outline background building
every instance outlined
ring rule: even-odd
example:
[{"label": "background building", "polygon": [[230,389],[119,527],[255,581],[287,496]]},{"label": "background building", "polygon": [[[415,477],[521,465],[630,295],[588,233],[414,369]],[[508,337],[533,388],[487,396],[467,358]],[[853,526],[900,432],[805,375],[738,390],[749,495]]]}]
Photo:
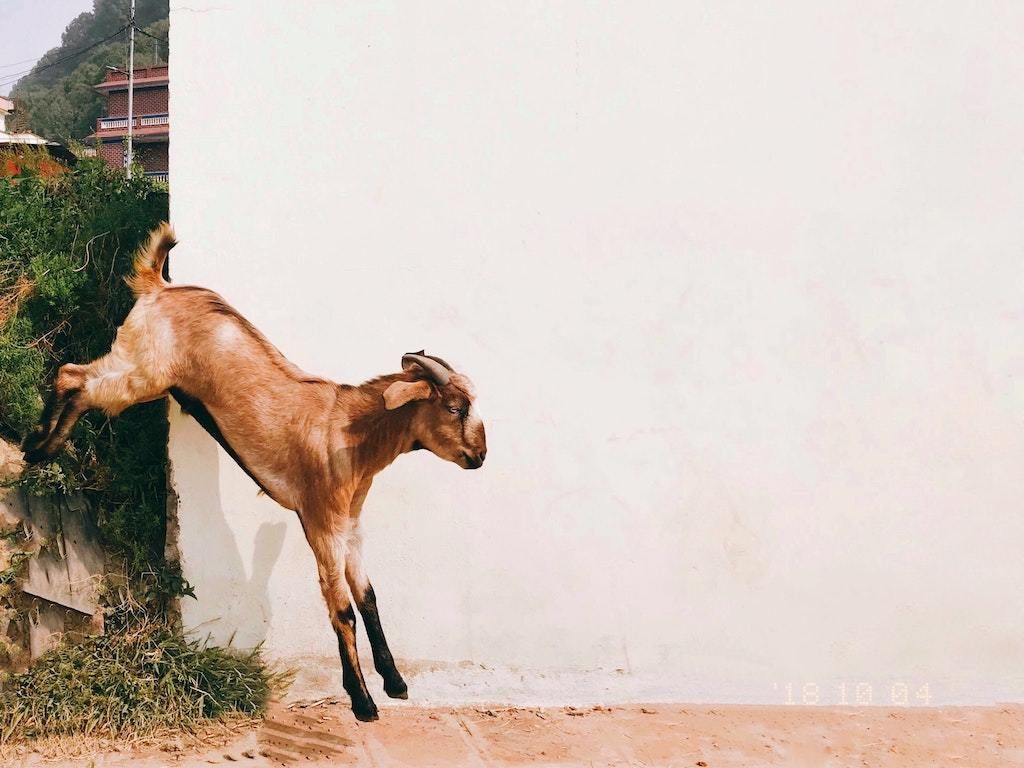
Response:
[{"label": "background building", "polygon": [[[134,161],[144,168],[146,175],[168,181],[169,120],[168,103],[168,66],[165,64],[135,69],[133,104],[133,145]],[[106,79],[95,88],[107,96],[107,116],[97,119],[95,133],[87,138],[96,142],[99,155],[111,166],[123,168],[125,163],[125,139],[128,129],[128,77],[125,71],[108,69]]]},{"label": "background building", "polygon": [[4,97],[0,96],[0,133],[6,132],[6,118],[14,112],[14,105],[13,101]]},{"label": "background building", "polygon": [[[378,479],[366,505],[367,559],[393,649],[412,670],[450,676],[434,699],[515,697],[535,685],[564,700],[658,697],[711,701],[858,703],[1024,702],[1024,614],[1012,601],[1024,580],[1024,337],[1021,332],[1024,232],[1024,70],[1019,64],[1024,5],[815,3],[442,3],[383,5],[171,0],[175,137],[171,214],[181,243],[170,258],[173,277],[218,289],[300,367],[350,383],[398,368],[401,353],[424,348],[463,367],[476,381],[488,430],[488,465],[470,474],[422,452],[402,458]],[[341,693],[336,650],[311,557],[295,517],[269,501],[193,421],[172,414],[171,447],[184,571],[199,599],[182,601],[186,623],[245,646],[263,640],[273,656],[307,655],[334,693]],[[302,142],[268,142],[264,93],[287,94],[288,126],[301,126]],[[472,672],[487,681],[457,685]],[[414,676],[411,697],[427,695]]]},{"label": "background building", "polygon": [[0,96],[0,148],[20,152],[30,148],[43,148],[52,156],[72,165],[77,161],[74,154],[58,142],[48,140],[34,133],[26,131],[7,131],[7,121],[13,118],[15,111],[15,101]]}]

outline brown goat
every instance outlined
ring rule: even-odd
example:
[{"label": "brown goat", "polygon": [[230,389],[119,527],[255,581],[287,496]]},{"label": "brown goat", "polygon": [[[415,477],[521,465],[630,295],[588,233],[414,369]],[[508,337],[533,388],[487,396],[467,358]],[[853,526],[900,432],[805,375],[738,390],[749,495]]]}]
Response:
[{"label": "brown goat", "polygon": [[475,394],[470,380],[440,359],[421,352],[402,356],[402,372],[381,376],[358,386],[341,385],[301,372],[217,294],[201,287],[169,285],[161,276],[166,257],[176,241],[168,224],[160,225],[136,256],[134,274],[128,281],[138,299],[118,332],[110,353],[86,365],[62,365],[38,428],[23,443],[29,463],[51,458],[62,448],[80,415],[97,407],[113,417],[131,405],[171,395],[212,435],[269,497],[297,513],[318,566],[320,584],[339,643],[344,685],[357,718],[370,721],[379,717],[362,675],[356,649],[354,601],[364,619],[376,666],[389,697],[407,698],[407,686],[396,667],[381,627],[374,592],[363,566],[359,514],[375,475],[401,454],[422,447],[469,470],[482,466],[486,452],[485,430],[474,405]]}]

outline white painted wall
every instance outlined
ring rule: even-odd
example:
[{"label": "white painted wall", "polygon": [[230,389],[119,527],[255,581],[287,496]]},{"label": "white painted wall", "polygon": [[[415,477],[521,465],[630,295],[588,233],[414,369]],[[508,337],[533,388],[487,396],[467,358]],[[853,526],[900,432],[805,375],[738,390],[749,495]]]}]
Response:
[{"label": "white painted wall", "polygon": [[[890,703],[893,683],[929,687],[932,702],[1024,700],[1024,335],[1024,67],[1024,5],[1004,3],[489,2],[367,3],[172,0],[172,214],[181,242],[172,259],[173,276],[220,290],[302,368],[351,383],[398,368],[400,354],[423,347],[461,365],[481,390],[490,441],[487,467],[467,473],[423,453],[402,458],[379,479],[367,504],[369,564],[393,647],[401,658],[541,670],[595,670],[608,696],[783,702],[790,694],[832,704],[870,682],[873,703]],[[334,656],[335,644],[317,588],[314,566],[295,519],[266,499],[193,422],[175,417],[171,437],[185,571],[200,599],[184,603],[187,623],[246,645],[263,639],[276,656]],[[263,118],[267,97],[282,105],[269,135]],[[482,696],[512,696],[497,677]],[[567,684],[551,696],[584,696]]]}]

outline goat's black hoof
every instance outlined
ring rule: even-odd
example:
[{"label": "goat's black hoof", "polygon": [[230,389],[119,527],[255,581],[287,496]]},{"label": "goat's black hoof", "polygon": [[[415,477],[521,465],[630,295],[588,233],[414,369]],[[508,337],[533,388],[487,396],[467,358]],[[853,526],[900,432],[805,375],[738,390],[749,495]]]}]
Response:
[{"label": "goat's black hoof", "polygon": [[385,680],[384,685],[384,689],[386,693],[390,698],[408,700],[408,689],[407,685],[403,679],[399,678],[396,680]]},{"label": "goat's black hoof", "polygon": [[22,451],[26,453],[38,448],[43,443],[46,435],[44,431],[40,429],[37,429],[25,436],[21,444]]},{"label": "goat's black hoof", "polygon": [[24,459],[26,463],[32,465],[41,463],[52,458],[46,451],[38,447],[30,448],[24,452]]},{"label": "goat's black hoof", "polygon": [[353,703],[352,707],[352,711],[357,720],[364,722],[372,722],[378,720],[379,716],[377,708],[373,701],[369,699],[363,704],[359,704]]}]

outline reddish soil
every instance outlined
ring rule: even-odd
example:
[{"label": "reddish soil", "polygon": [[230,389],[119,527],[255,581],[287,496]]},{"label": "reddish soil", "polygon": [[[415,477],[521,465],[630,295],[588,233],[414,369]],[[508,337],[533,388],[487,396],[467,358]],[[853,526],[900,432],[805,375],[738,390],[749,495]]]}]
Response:
[{"label": "reddish soil", "polygon": [[[117,766],[295,765],[410,766],[675,766],[721,768],[772,766],[827,768],[968,766],[972,767],[1024,766],[1024,707],[912,709],[654,705],[583,708],[495,708],[425,709],[403,706],[381,708],[381,720],[371,724],[356,723],[342,702],[330,700],[275,709],[256,732],[205,753],[177,754],[164,751],[96,754],[74,761],[74,765]],[[17,760],[14,765],[43,765],[39,756]]]}]

